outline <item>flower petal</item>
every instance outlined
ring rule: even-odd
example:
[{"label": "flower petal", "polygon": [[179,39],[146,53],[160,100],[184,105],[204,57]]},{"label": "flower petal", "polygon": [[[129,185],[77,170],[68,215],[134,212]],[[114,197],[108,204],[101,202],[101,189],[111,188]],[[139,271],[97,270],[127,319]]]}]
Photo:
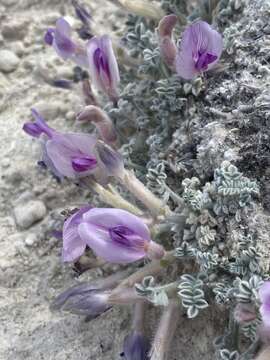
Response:
[{"label": "flower petal", "polygon": [[261,287],[260,286],[259,293],[259,297],[262,303],[265,303],[270,304],[270,281],[265,281]]},{"label": "flower petal", "polygon": [[96,50],[99,48],[99,39],[96,37],[94,37],[90,39],[87,44],[87,52],[89,64],[89,70],[92,81],[96,87],[100,90],[104,90],[103,85],[100,78],[98,70],[96,66],[95,59],[94,55]]},{"label": "flower petal", "polygon": [[86,244],[80,237],[78,231],[78,226],[82,218],[83,214],[92,208],[89,206],[85,206],[78,211],[74,214],[69,217],[65,222],[63,228],[63,244],[62,255],[63,261],[73,261],[81,256],[85,250]]},{"label": "flower petal", "polygon": [[[57,170],[64,176],[75,178],[78,174],[74,169],[72,165],[72,159],[75,157],[79,157],[83,155],[94,157],[93,153],[96,139],[94,136],[83,134],[72,134],[56,134],[52,139],[47,141],[46,146],[47,153],[50,159]],[[93,169],[85,171],[82,175],[84,176],[92,173]]]},{"label": "flower petal", "polygon": [[270,327],[270,309],[269,305],[265,305],[263,304],[260,308],[260,313],[262,317],[263,323],[268,327]]},{"label": "flower petal", "polygon": [[79,149],[82,153],[90,156],[93,154],[95,146],[97,142],[97,139],[95,135],[92,135],[80,133],[67,133],[64,135],[66,140],[69,142],[69,146],[74,148],[75,149]]},{"label": "flower petal", "polygon": [[48,158],[49,158],[56,170],[64,176],[72,178],[76,178],[76,174],[72,166],[71,159],[71,158],[73,154],[72,150],[64,146],[62,142],[58,140],[58,136],[57,139],[49,140],[47,141],[45,145]]},{"label": "flower petal", "polygon": [[87,53],[89,61],[89,70],[91,78],[96,87],[100,90],[105,92],[112,98],[117,98],[117,86],[120,80],[119,71],[116,59],[113,50],[112,43],[108,35],[104,35],[99,38],[98,37],[94,37],[88,41],[87,46]]},{"label": "flower petal", "polygon": [[109,208],[95,208],[90,210],[92,211],[88,212],[83,215],[83,221],[89,223],[93,224],[97,226],[103,227],[107,229],[122,225],[123,226],[127,227],[133,231],[146,241],[150,242],[151,241],[149,229],[143,222],[140,218],[126,211],[121,209]]},{"label": "flower petal", "polygon": [[[110,237],[109,232],[105,229],[103,229],[99,226],[93,225],[88,222],[84,222],[79,225],[78,230],[80,236],[94,252],[96,255],[101,257],[107,261],[113,263],[124,263],[122,264],[133,262],[142,258],[145,256],[145,252],[142,249],[141,251],[136,249],[125,247],[121,244],[112,241]],[[95,208],[91,210],[96,210]]]},{"label": "flower petal", "polygon": [[69,58],[73,55],[76,50],[76,46],[70,38],[71,32],[71,28],[69,24],[64,18],[61,18],[57,20],[56,25],[54,36],[53,46],[60,57],[61,57],[65,60]]},{"label": "flower petal", "polygon": [[101,48],[106,55],[107,57],[109,68],[110,73],[111,87],[116,89],[117,86],[120,81],[119,69],[118,66],[113,49],[111,40],[109,36],[107,35],[103,35],[105,36],[101,36],[100,40]]}]

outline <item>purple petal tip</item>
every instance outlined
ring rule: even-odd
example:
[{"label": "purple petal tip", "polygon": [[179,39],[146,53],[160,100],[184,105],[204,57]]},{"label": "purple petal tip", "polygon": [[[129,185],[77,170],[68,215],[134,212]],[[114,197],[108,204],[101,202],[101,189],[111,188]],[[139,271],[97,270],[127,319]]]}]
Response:
[{"label": "purple petal tip", "polygon": [[85,171],[94,169],[97,165],[97,160],[94,158],[85,156],[83,157],[74,157],[72,160],[72,165],[73,169],[77,172],[83,172]]},{"label": "purple petal tip", "polygon": [[54,35],[53,37],[54,29],[51,28],[47,30],[44,37],[44,40],[46,44],[51,46],[53,43]]}]

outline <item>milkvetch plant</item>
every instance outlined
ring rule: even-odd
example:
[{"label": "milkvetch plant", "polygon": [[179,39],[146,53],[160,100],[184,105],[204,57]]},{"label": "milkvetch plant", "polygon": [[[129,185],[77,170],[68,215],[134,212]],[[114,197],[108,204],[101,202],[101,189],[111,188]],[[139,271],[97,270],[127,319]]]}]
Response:
[{"label": "milkvetch plant", "polygon": [[[126,24],[126,34],[117,39],[111,34],[95,33],[94,19],[80,2],[73,1],[76,14],[85,28],[78,39],[65,18],[57,20],[55,27],[47,30],[44,36],[45,43],[53,48],[63,61],[71,61],[85,70],[80,79],[83,91],[81,108],[76,117],[77,123],[93,124],[91,133],[55,130],[47,124],[38,110],[32,110],[33,121],[26,122],[22,129],[39,142],[42,150],[42,162],[60,181],[67,179],[97,195],[101,205],[88,203],[67,213],[61,233],[63,262],[79,264],[95,259],[95,265],[119,264],[122,269],[107,278],[80,284],[65,290],[52,301],[51,310],[68,312],[94,319],[108,312],[116,305],[132,305],[134,318],[131,331],[126,334],[121,351],[124,360],[164,360],[168,357],[181,313],[185,313],[190,321],[211,306],[226,308],[229,326],[225,333],[214,340],[216,359],[239,359],[253,355],[262,327],[265,334],[269,328],[269,270],[260,251],[258,235],[249,225],[259,192],[257,183],[247,178],[225,155],[214,168],[206,169],[203,175],[197,170],[205,165],[201,147],[189,142],[188,132],[183,135],[177,128],[191,110],[190,105],[207,92],[207,86],[214,86],[214,79],[221,74],[215,71],[223,50],[222,30],[204,20],[214,18],[214,12],[205,16],[205,4],[191,13],[177,8],[178,2],[167,0],[157,2],[118,0],[123,11],[131,11]],[[147,336],[145,324],[150,306],[162,307],[162,314],[155,333]],[[239,344],[245,336],[250,346],[244,349]],[[184,147],[180,155],[174,147],[176,141]],[[210,151],[203,153],[207,159],[213,155]],[[213,140],[208,146],[215,148],[216,144]],[[177,270],[171,272],[172,263]],[[195,159],[190,156],[192,152],[196,154]]]}]

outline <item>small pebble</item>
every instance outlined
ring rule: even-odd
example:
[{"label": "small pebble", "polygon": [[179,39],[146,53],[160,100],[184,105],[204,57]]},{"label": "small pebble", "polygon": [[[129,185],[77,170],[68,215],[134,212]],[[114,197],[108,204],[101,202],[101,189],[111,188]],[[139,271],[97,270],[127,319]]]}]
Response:
[{"label": "small pebble", "polygon": [[20,61],[17,55],[11,51],[9,50],[0,50],[0,71],[7,73],[13,72],[18,66]]},{"label": "small pebble", "polygon": [[36,222],[43,219],[45,217],[46,213],[46,208],[43,202],[42,202],[38,200],[32,200],[28,202],[28,203],[16,206],[14,210],[15,219],[18,226],[23,227],[21,228],[26,229],[28,228]]},{"label": "small pebble", "polygon": [[24,55],[25,51],[25,49],[23,43],[20,41],[16,41],[12,43],[11,44],[11,49],[18,57],[22,57]]},{"label": "small pebble", "polygon": [[8,18],[5,23],[2,24],[2,33],[3,37],[9,40],[22,40],[25,36],[27,33],[28,29],[29,21],[22,19],[19,20],[15,18]]},{"label": "small pebble", "polygon": [[37,235],[33,233],[29,233],[31,234],[28,234],[25,240],[25,242],[26,246],[31,247],[37,242]]}]

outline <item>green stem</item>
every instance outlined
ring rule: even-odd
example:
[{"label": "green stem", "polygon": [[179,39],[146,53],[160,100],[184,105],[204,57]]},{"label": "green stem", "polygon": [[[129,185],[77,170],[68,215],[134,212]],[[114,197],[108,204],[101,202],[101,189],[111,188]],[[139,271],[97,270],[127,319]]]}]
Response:
[{"label": "green stem", "polygon": [[97,183],[91,180],[90,184],[91,188],[98,194],[101,200],[114,207],[124,209],[138,216],[142,216],[143,212],[137,207],[133,205],[122,197],[114,188],[109,186],[107,190],[104,187]]}]

